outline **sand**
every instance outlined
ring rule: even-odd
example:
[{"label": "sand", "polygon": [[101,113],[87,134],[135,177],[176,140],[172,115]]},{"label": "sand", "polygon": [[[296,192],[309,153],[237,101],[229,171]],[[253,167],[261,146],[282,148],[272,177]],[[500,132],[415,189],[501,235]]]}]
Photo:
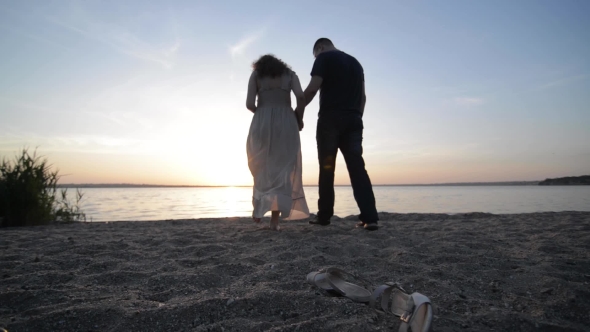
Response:
[{"label": "sand", "polygon": [[331,266],[336,266],[361,276],[377,286],[388,281],[398,281],[408,290],[428,295],[438,309],[434,322],[434,331],[590,331],[590,212],[562,212],[506,215],[476,213],[455,215],[435,214],[381,214],[380,230],[372,232],[354,228],[355,217],[334,218],[332,225],[325,227],[308,225],[306,221],[284,222],[281,233],[262,229],[247,218],[95,223],[0,229],[0,325],[10,331],[397,331],[399,319],[343,297],[331,296],[306,283],[304,278],[308,272]]}]

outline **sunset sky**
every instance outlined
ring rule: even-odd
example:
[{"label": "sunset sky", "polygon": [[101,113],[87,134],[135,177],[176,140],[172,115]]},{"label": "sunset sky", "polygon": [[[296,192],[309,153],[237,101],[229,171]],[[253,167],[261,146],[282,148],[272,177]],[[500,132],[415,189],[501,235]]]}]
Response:
[{"label": "sunset sky", "polygon": [[[329,37],[338,48],[356,57],[364,67],[367,93],[364,141],[365,161],[373,183],[383,184],[537,180],[553,177],[590,174],[590,1],[450,1],[136,1],[6,1],[0,3],[0,157],[11,158],[23,147],[35,148],[60,170],[62,183],[112,183],[210,185],[250,185],[252,181],[246,159],[246,139],[252,115],[245,107],[246,89],[252,62],[259,56],[271,52],[293,67],[305,88],[313,62],[312,45],[318,37]],[[304,184],[317,184],[318,165],[315,138],[318,103],[317,97],[306,111],[302,142]],[[350,183],[343,159],[339,154],[336,170],[336,184]]]}]

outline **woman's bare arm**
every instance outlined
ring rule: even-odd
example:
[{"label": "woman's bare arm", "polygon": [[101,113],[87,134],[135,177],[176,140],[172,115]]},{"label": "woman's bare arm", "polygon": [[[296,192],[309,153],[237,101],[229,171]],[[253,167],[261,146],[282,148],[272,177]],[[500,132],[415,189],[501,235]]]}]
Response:
[{"label": "woman's bare arm", "polygon": [[299,80],[297,75],[293,73],[292,84],[292,89],[294,94],[295,94],[297,106],[295,111],[297,118],[300,131],[303,127],[303,117],[306,105],[305,97]]},{"label": "woman's bare arm", "polygon": [[248,83],[248,87],[246,103],[246,108],[252,112],[254,113],[256,110],[256,103],[255,105],[257,90],[257,81],[256,83],[257,76],[255,71],[253,71],[251,75]]}]

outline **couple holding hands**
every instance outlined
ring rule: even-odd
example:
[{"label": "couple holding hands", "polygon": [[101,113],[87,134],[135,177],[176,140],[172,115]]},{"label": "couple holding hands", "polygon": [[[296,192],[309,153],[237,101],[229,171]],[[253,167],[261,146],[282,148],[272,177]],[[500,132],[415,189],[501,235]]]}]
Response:
[{"label": "couple holding hands", "polygon": [[[319,38],[313,46],[314,61],[309,85],[303,91],[298,77],[286,63],[271,55],[263,55],[253,65],[253,71],[249,79],[246,106],[254,114],[247,139],[248,166],[254,178],[253,199],[253,219],[259,223],[266,212],[271,211],[270,229],[279,230],[279,217],[286,221],[309,218],[309,211],[303,190],[300,133],[304,126],[303,119],[305,108],[320,90],[320,105],[316,135],[319,165],[319,189],[318,214],[309,224],[327,226],[334,213],[334,177],[336,157],[339,149],[344,157],[348,170],[355,199],[360,210],[358,227],[370,230],[378,230],[378,216],[372,187],[362,155],[363,114],[366,100],[363,68],[355,58],[337,49],[328,38]],[[296,97],[297,105],[294,111],[291,106],[291,90]]]}]

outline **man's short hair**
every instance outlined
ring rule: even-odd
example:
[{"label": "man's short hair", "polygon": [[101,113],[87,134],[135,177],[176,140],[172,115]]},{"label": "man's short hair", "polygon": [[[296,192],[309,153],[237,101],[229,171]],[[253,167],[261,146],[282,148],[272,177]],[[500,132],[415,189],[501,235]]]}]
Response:
[{"label": "man's short hair", "polygon": [[315,51],[318,47],[322,45],[329,46],[334,46],[331,40],[327,38],[319,38],[315,43],[313,47],[313,51]]}]

